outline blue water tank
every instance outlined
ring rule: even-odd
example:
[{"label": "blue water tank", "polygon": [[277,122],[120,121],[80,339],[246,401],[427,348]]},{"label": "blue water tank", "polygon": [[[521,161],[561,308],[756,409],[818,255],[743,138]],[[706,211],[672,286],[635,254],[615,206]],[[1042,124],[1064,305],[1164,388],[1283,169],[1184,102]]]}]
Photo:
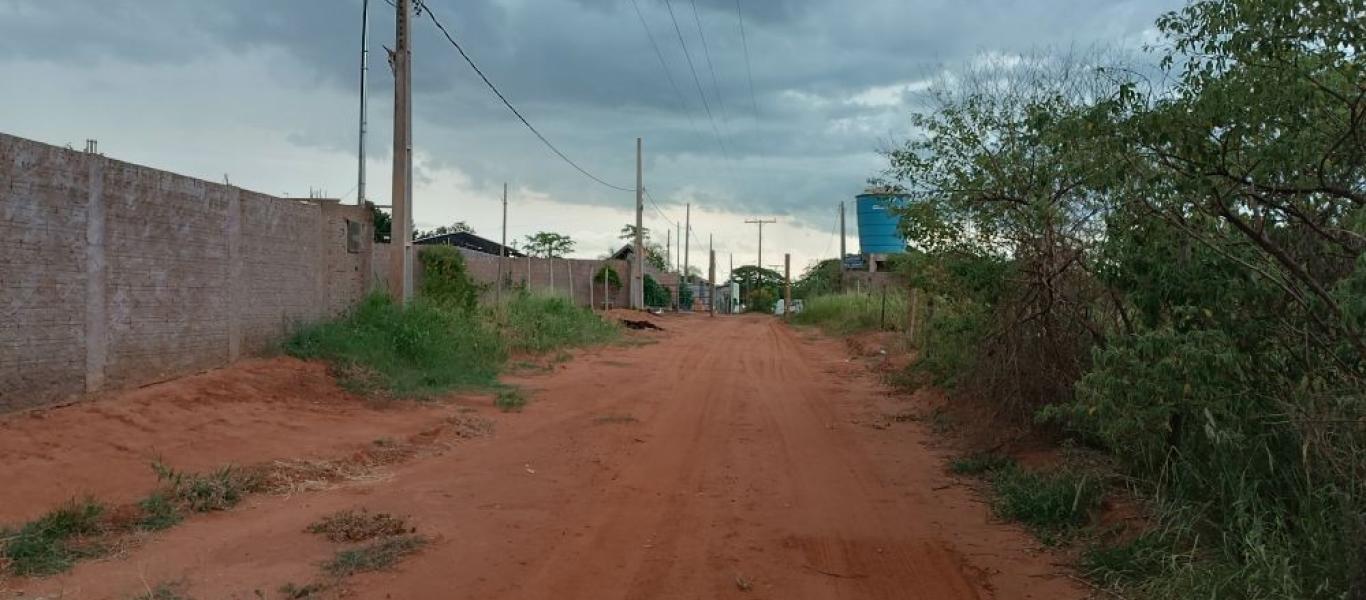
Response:
[{"label": "blue water tank", "polygon": [[860,248],[860,252],[866,254],[880,254],[901,253],[906,251],[907,245],[899,230],[899,217],[890,208],[903,207],[908,199],[908,195],[895,193],[864,193],[856,196],[857,224]]}]

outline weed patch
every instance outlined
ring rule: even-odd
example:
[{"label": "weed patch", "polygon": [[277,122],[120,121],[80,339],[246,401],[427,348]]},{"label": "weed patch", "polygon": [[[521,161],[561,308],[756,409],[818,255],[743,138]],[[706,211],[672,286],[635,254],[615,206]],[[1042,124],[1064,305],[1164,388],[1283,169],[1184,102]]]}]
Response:
[{"label": "weed patch", "polygon": [[950,469],[954,474],[971,475],[980,475],[1015,466],[1013,462],[1008,456],[987,452],[977,452],[956,459],[950,464]]},{"label": "weed patch", "polygon": [[805,299],[803,311],[792,317],[794,323],[817,326],[829,335],[844,335],[864,331],[875,331],[880,329],[895,330],[904,330],[908,307],[905,293],[901,289],[887,289],[884,307],[882,293],[871,294],[850,292],[816,296]]},{"label": "weed patch", "polygon": [[371,513],[364,509],[356,510],[352,509],[338,512],[324,517],[307,528],[308,532],[322,535],[331,541],[350,543],[370,540],[379,537],[400,535],[410,531],[404,519],[385,513]]},{"label": "weed patch", "polygon": [[504,412],[520,412],[527,402],[525,397],[519,390],[513,389],[506,389],[498,392],[494,400],[495,406]]},{"label": "weed patch", "polygon": [[609,414],[599,416],[594,419],[594,422],[598,424],[622,424],[638,422],[638,419],[631,415],[627,414]]},{"label": "weed patch", "polygon": [[227,510],[239,503],[247,495],[261,489],[262,481],[259,474],[228,466],[206,474],[200,474],[177,471],[159,462],[152,465],[163,488],[158,494],[164,497],[166,502],[192,512],[209,512]]},{"label": "weed patch", "polygon": [[414,533],[378,539],[362,546],[338,551],[334,557],[323,565],[323,570],[329,575],[336,577],[346,577],[359,573],[386,569],[394,565],[402,558],[416,552],[429,541],[423,536]]},{"label": "weed patch", "polygon": [[1099,481],[1092,475],[1064,469],[1050,472],[1037,472],[1010,465],[992,471],[991,482],[994,491],[993,508],[1001,517],[1021,522],[1029,527],[1047,543],[1056,543],[1059,534],[1065,533],[1086,523],[1091,510],[1099,505],[1102,489]]},{"label": "weed patch", "polygon": [[62,572],[70,568],[77,560],[103,554],[105,549],[91,538],[104,532],[105,527],[102,520],[106,508],[93,500],[72,501],[24,525],[16,531],[0,531],[0,539],[4,539],[3,549],[0,553],[11,572],[21,576],[44,576]]},{"label": "weed patch", "polygon": [[620,329],[616,324],[607,322],[588,309],[578,306],[571,300],[562,296],[522,293],[492,310],[492,319],[506,336],[510,349],[515,352],[526,352],[541,354],[573,347],[607,343],[619,337]]},{"label": "weed patch", "polygon": [[286,344],[286,350],[293,356],[308,359],[321,359],[329,362],[343,387],[360,394],[404,398],[425,398],[456,389],[477,389],[492,386],[505,358],[503,344],[492,327],[477,315],[477,311],[458,309],[455,305],[417,300],[402,308],[380,294],[372,294],[343,319],[302,328]]},{"label": "weed patch", "polygon": [[141,513],[136,525],[138,529],[146,531],[160,531],[171,527],[181,522],[183,517],[176,505],[166,493],[159,491],[150,495],[138,503],[138,507]]}]

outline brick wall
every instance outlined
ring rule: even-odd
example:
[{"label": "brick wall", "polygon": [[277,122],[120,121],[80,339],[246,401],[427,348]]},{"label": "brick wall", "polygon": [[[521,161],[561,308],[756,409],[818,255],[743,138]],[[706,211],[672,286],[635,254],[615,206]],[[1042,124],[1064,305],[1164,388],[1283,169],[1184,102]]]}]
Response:
[{"label": "brick wall", "polygon": [[[0,337],[0,411],[50,404],[93,391],[135,386],[219,366],[278,342],[295,324],[339,314],[363,295],[371,278],[369,212],[361,207],[338,205],[335,201],[283,199],[0,134]],[[365,223],[360,246],[347,250],[347,220]]]}]

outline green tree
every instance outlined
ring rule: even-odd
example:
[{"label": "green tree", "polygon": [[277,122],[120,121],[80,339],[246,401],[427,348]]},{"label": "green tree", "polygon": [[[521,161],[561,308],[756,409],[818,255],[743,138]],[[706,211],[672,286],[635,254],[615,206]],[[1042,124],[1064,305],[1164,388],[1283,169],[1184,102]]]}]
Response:
[{"label": "green tree", "polygon": [[464,221],[458,221],[453,224],[448,226],[439,226],[431,230],[424,231],[415,229],[412,233],[414,240],[423,238],[452,233],[475,233],[474,229]]},{"label": "green tree", "polygon": [[569,236],[552,232],[539,232],[533,235],[525,235],[526,245],[526,252],[533,257],[548,258],[558,258],[572,252],[576,244]]},{"label": "green tree", "polygon": [[647,274],[644,277],[644,299],[646,306],[657,308],[668,307],[671,303],[671,294],[668,289],[658,283],[654,278]]},{"label": "green tree", "polygon": [[371,212],[374,235],[373,241],[387,244],[390,240],[392,223],[391,216],[371,203],[366,203]]},{"label": "green tree", "polygon": [[809,298],[820,295],[835,293],[839,291],[841,271],[840,259],[827,259],[810,264],[793,284],[792,293],[794,298]]}]

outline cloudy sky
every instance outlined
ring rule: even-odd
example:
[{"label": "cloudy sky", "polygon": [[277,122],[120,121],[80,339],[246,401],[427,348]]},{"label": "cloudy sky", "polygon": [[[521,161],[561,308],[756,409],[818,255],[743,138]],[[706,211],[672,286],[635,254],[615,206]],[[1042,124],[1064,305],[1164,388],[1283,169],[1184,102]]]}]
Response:
[{"label": "cloudy sky", "polygon": [[[646,223],[660,239],[692,203],[693,264],[704,264],[706,238],[714,234],[720,268],[755,262],[756,230],[745,218],[776,218],[779,224],[764,228],[765,263],[781,263],[781,252],[792,252],[795,269],[838,251],[833,229],[838,201],[851,199],[886,163],[877,151],[911,136],[908,118],[926,81],[984,55],[1008,55],[1099,43],[1137,48],[1151,38],[1154,18],[1181,0],[433,0],[431,0],[425,1],[490,78],[536,127],[582,167],[615,186],[634,186],[634,139],[644,137],[646,186],[660,207],[647,206]],[[359,28],[361,0],[0,0],[0,131],[59,145],[81,146],[90,137],[111,157],[279,195],[306,196],[312,188],[353,203],[356,198]],[[576,256],[597,257],[614,245],[619,227],[632,219],[633,194],[603,187],[561,162],[508,112],[425,17],[414,19],[415,220],[420,229],[463,220],[488,237],[498,237],[501,184],[510,183],[510,238],[544,230],[567,233],[579,242]],[[389,204],[392,83],[383,46],[393,47],[393,8],[383,0],[372,0],[368,200]],[[850,252],[857,250],[850,208]]]}]

